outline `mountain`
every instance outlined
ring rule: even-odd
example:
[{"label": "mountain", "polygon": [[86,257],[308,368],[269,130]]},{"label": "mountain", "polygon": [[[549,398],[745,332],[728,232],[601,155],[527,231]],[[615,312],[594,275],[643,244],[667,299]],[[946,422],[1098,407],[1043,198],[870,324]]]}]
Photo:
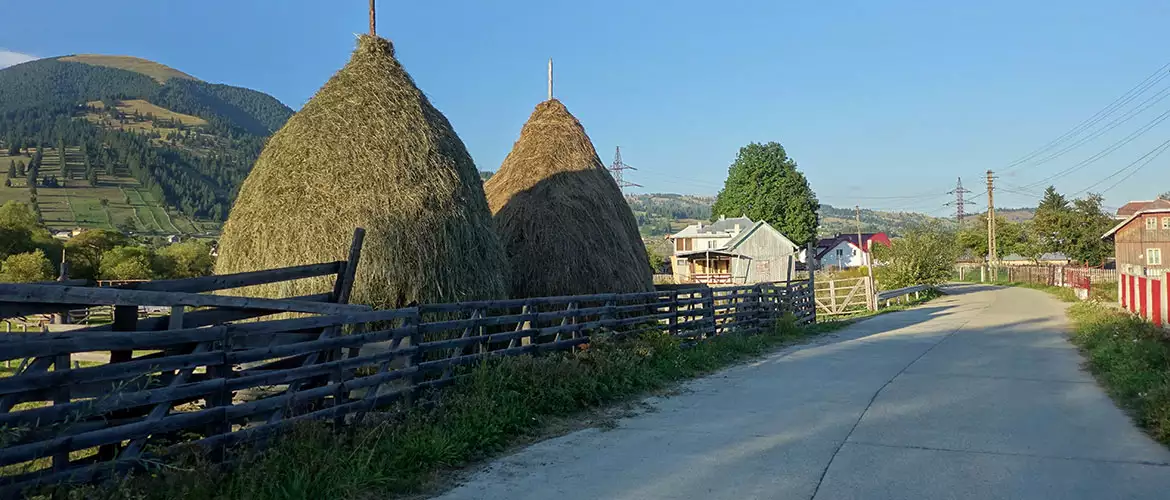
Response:
[{"label": "mountain", "polygon": [[[628,195],[627,200],[637,219],[644,238],[657,240],[699,221],[711,220],[711,208],[716,198],[664,193]],[[887,212],[862,209],[861,214],[863,232],[885,232],[892,235],[902,234],[911,225],[933,222],[949,224],[949,220],[911,212]],[[820,207],[821,224],[818,234],[823,237],[830,237],[840,233],[856,232],[857,228],[854,210],[838,208],[823,203]]]},{"label": "mountain", "polygon": [[[127,186],[152,194],[179,215],[192,219],[223,221],[237,191],[266,141],[294,112],[268,94],[244,88],[206,82],[184,72],[153,61],[133,57],[84,54],[36,60],[0,70],[0,145],[8,155],[0,155],[0,169],[24,155],[27,164],[38,150],[41,156],[59,155],[55,170],[38,169],[33,177],[43,196],[48,188],[75,189],[84,197],[84,188],[116,187],[124,191]],[[129,222],[106,219],[106,227],[141,222],[140,216]],[[9,189],[29,187],[23,176],[17,176]],[[30,189],[29,201],[37,200]]]}]

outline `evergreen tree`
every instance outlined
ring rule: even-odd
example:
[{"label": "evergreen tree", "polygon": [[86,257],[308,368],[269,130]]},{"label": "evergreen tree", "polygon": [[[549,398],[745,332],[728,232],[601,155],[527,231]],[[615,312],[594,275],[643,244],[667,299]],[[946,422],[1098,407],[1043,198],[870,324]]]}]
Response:
[{"label": "evergreen tree", "polygon": [[25,164],[21,161],[22,162],[17,162],[17,167],[18,175],[21,176],[25,176],[26,174],[26,168]]},{"label": "evergreen tree", "polygon": [[17,168],[15,160],[10,160],[10,162],[7,174],[7,179],[15,178],[17,175]]},{"label": "evergreen tree", "polygon": [[98,184],[98,175],[96,170],[89,170],[87,173],[87,179],[91,187],[96,187]]},{"label": "evergreen tree", "polygon": [[58,155],[61,177],[67,179],[68,177],[68,172],[66,160],[65,145],[64,139],[59,139],[57,149],[58,147]]},{"label": "evergreen tree", "polygon": [[15,156],[19,155],[20,151],[21,144],[19,140],[14,140],[9,143],[8,150],[8,156]]}]

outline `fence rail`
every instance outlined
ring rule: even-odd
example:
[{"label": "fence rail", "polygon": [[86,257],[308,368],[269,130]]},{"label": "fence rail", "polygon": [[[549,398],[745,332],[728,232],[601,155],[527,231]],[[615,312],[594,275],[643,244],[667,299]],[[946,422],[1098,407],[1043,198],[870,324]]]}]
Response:
[{"label": "fence rail", "polygon": [[[434,304],[401,309],[373,311],[346,303],[358,254],[355,249],[349,261],[324,265],[311,272],[338,272],[335,293],[283,301],[195,294],[200,291],[254,284],[259,279],[287,279],[304,276],[288,269],[170,283],[165,286],[185,292],[157,292],[162,285],[143,283],[124,290],[29,285],[0,287],[0,311],[16,312],[21,308],[48,309],[98,303],[124,308],[131,299],[164,306],[217,306],[131,324],[129,332],[117,318],[113,325],[49,334],[9,334],[0,339],[0,360],[19,360],[22,366],[14,376],[0,379],[0,428],[7,429],[5,446],[0,448],[1,496],[35,484],[91,481],[110,473],[139,466],[144,459],[199,445],[214,456],[225,446],[255,440],[307,419],[330,419],[341,424],[398,401],[412,402],[420,390],[448,385],[467,372],[462,368],[488,358],[580,348],[598,334],[621,336],[659,330],[692,343],[730,333],[751,334],[770,328],[783,316],[804,323],[815,321],[814,294],[809,281],[729,287],[680,287],[652,292]],[[112,363],[95,366],[70,366],[75,356],[109,351]],[[226,323],[281,311],[302,311],[317,315],[290,319]]]}]

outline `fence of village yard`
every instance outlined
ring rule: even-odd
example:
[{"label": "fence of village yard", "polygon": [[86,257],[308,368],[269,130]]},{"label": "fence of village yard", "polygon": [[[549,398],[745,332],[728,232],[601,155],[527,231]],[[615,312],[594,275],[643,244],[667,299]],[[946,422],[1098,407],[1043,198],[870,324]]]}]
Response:
[{"label": "fence of village yard", "polygon": [[[217,459],[227,447],[268,436],[298,422],[319,418],[342,425],[399,402],[411,405],[421,390],[447,385],[468,373],[467,367],[488,358],[584,348],[597,333],[617,337],[658,330],[692,343],[726,334],[751,334],[773,328],[782,317],[806,324],[816,319],[811,280],[714,288],[674,286],[651,292],[432,304],[387,311],[347,304],[363,236],[359,229],[347,261],[220,276],[139,283],[123,289],[44,284],[0,286],[0,318],[104,305],[116,308],[112,324],[55,333],[11,333],[0,339],[0,360],[19,360],[18,372],[0,380],[0,489],[1,497],[38,484],[93,481],[196,446]],[[335,274],[334,292],[280,300],[206,294],[202,292]],[[141,305],[170,307],[171,315],[140,320],[136,309]],[[74,361],[85,354],[109,353],[109,362],[81,366]],[[302,318],[261,320],[275,313],[301,313]]]},{"label": "fence of village yard", "polygon": [[1028,266],[1008,265],[1000,266],[993,270],[987,266],[973,265],[956,265],[956,272],[960,281],[975,281],[992,282],[996,281],[1023,282],[1053,286],[1071,286],[1075,284],[1088,282],[1094,285],[1116,284],[1119,280],[1117,269],[1112,269],[1067,265],[1042,265]]}]

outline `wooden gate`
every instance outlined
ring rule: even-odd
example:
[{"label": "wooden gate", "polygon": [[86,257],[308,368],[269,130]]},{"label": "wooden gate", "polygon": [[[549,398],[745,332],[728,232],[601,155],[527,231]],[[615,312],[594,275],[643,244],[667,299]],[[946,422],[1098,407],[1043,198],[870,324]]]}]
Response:
[{"label": "wooden gate", "polygon": [[815,299],[818,314],[827,316],[853,314],[873,309],[873,287],[868,277],[860,277],[816,282]]}]

